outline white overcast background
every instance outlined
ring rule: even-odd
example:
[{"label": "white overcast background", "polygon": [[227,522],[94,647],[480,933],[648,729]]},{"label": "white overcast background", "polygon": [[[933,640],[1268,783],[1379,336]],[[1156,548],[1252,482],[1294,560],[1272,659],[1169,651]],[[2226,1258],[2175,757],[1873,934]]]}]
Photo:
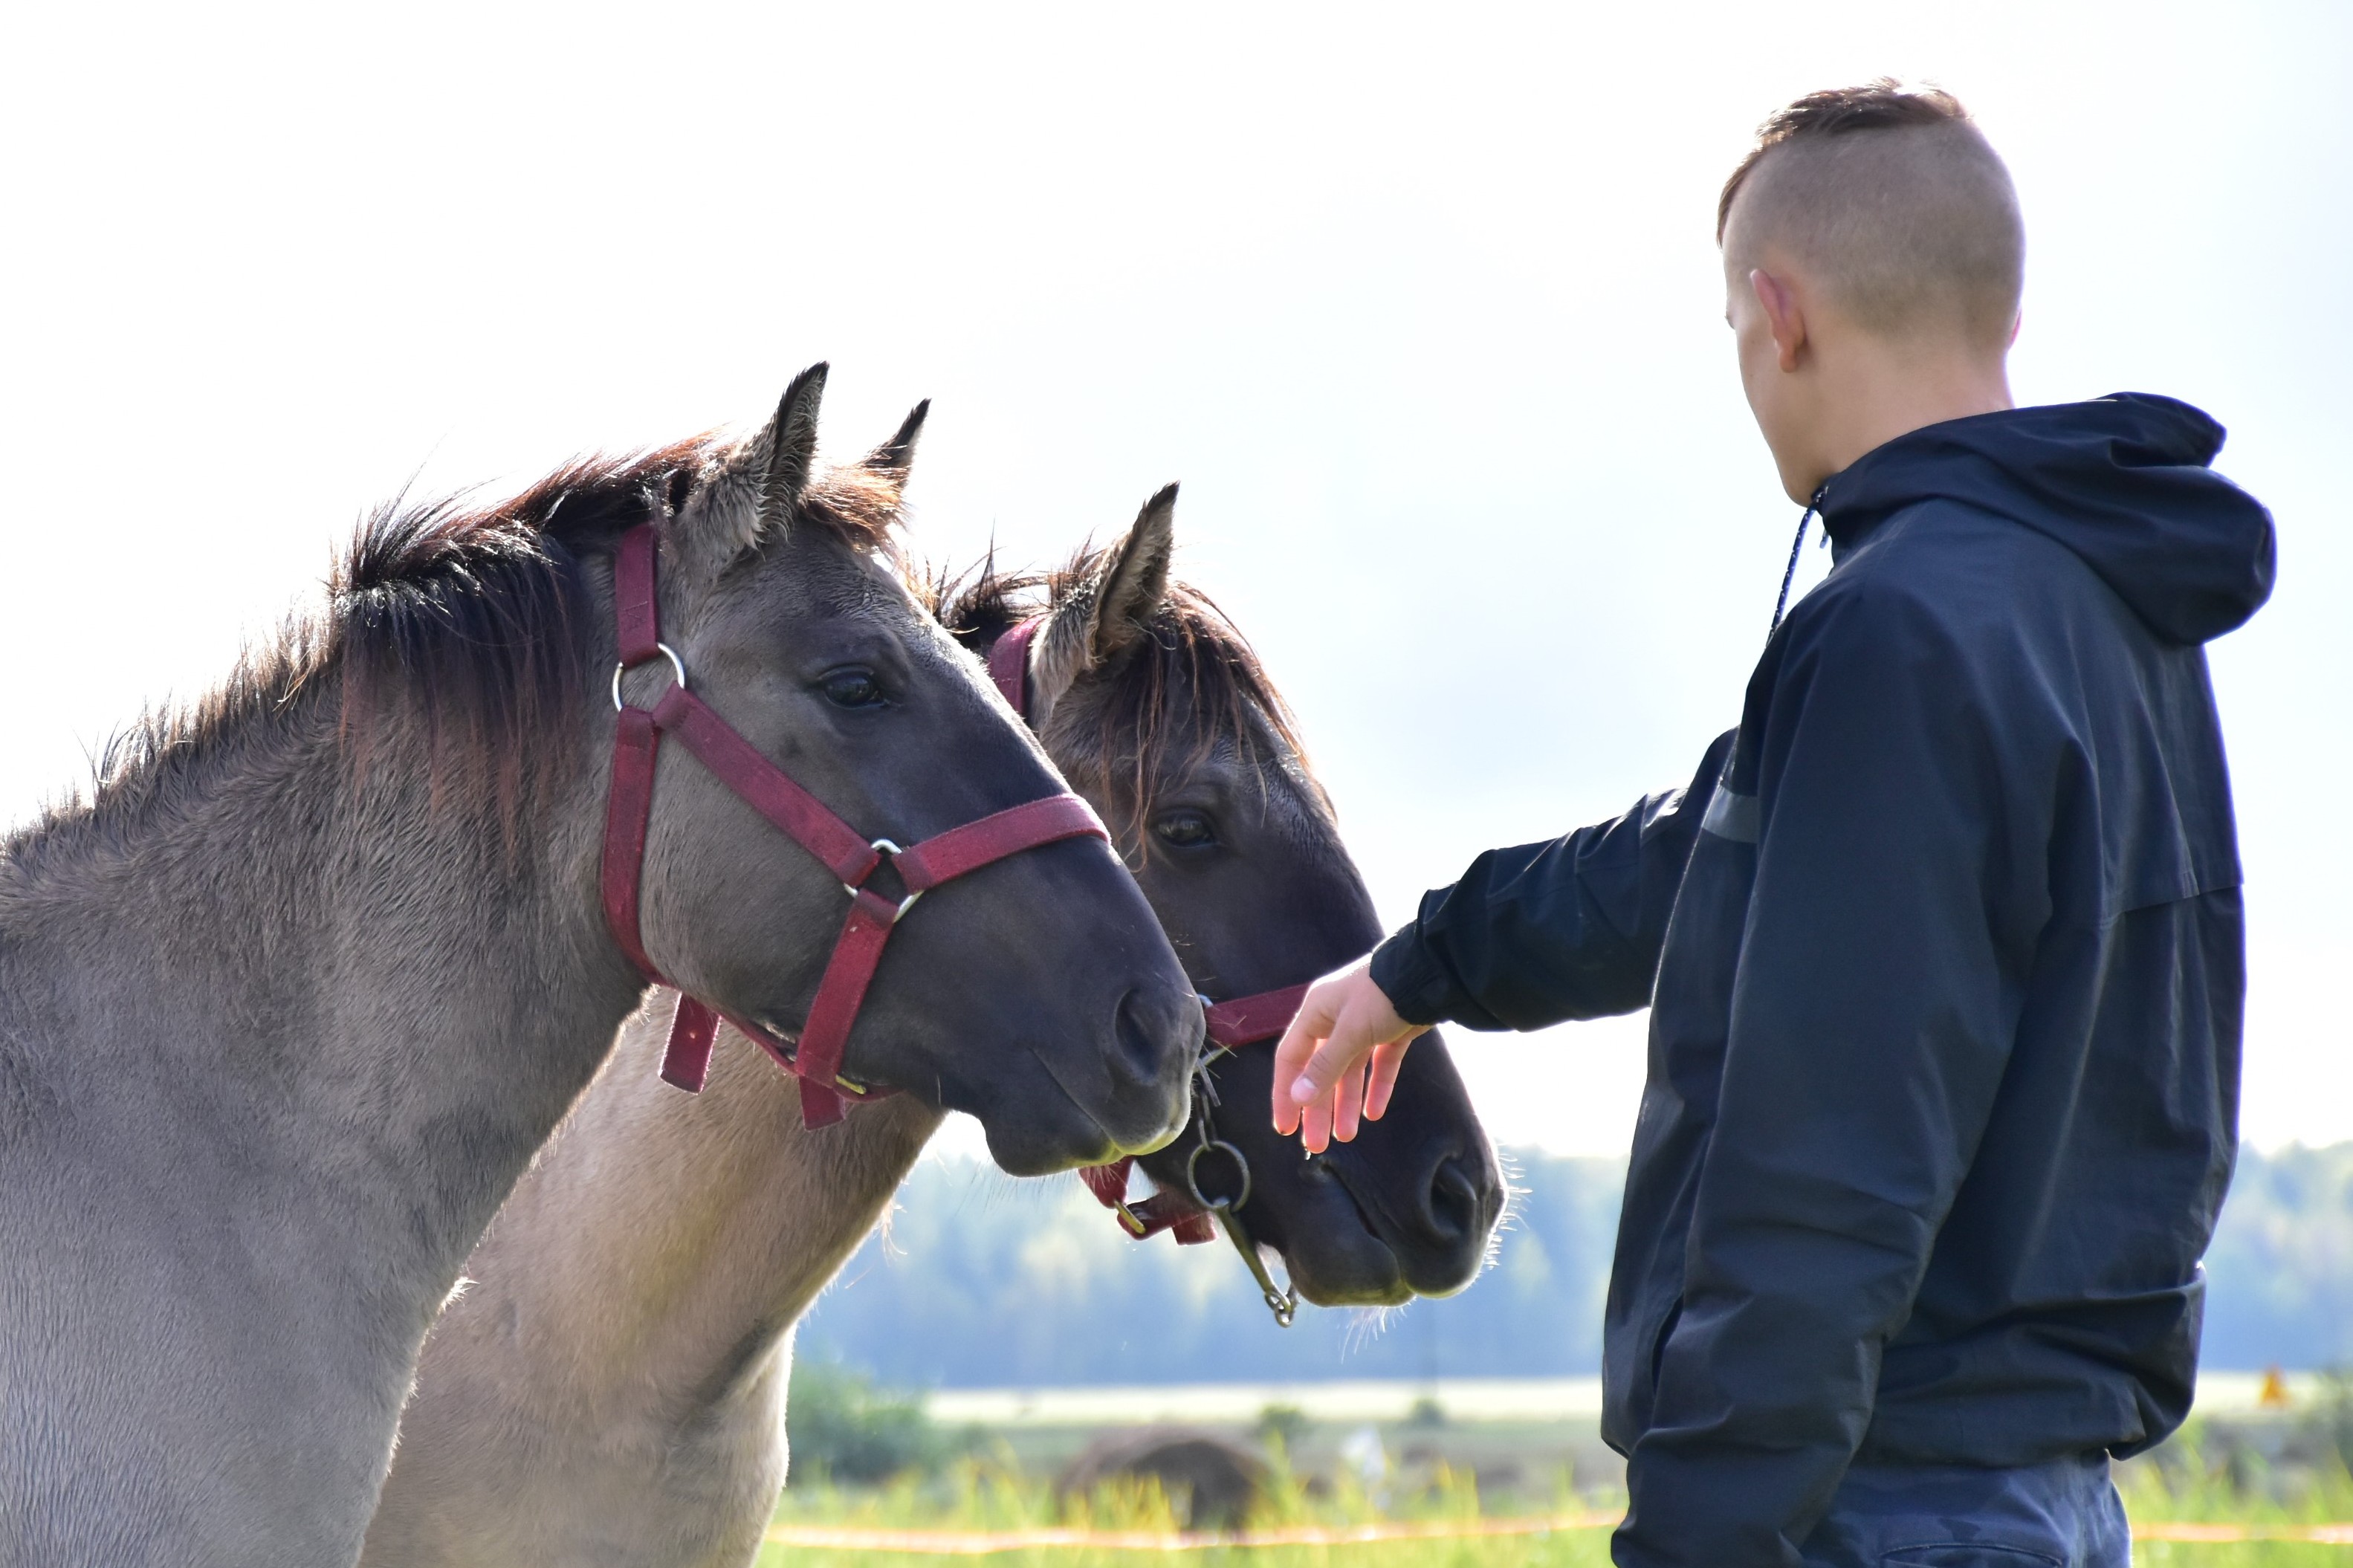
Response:
[{"label": "white overcast background", "polygon": [[[2253,939],[2244,1131],[2262,1145],[2353,1138],[2353,911],[2344,800],[2353,768],[2353,545],[2347,532],[2353,11],[2340,5],[1884,5],[1249,6],[17,7],[0,54],[0,611],[10,663],[0,820],[28,820],[146,700],[198,693],[322,574],[361,511],[400,487],[513,486],[583,448],[635,447],[764,416],[795,370],[829,358],[828,450],[861,451],[921,396],[936,400],[912,490],[925,553],[1040,559],[1123,526],[1159,483],[1182,479],[1183,571],[1230,609],[1294,701],[1355,848],[1390,921],[1483,846],[1548,837],[1685,779],[1709,738],[1736,721],[1794,522],[1737,391],[1711,229],[1716,189],[1762,115],[1803,90],[1886,73],[1941,81],[1974,108],[2021,188],[2031,247],[2015,387],[2031,403],[2143,388],[2194,400],[2232,427],[2220,467],[2273,506],[2282,534],[2277,597],[2212,655],[2238,788]],[[1498,1137],[1572,1152],[1623,1152],[1641,1078],[1639,1019],[1452,1045]]]}]

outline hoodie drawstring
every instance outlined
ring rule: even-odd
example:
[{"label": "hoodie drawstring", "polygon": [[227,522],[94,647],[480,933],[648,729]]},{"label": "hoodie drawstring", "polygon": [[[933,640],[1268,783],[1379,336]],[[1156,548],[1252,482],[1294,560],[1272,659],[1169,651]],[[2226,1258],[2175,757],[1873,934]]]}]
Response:
[{"label": "hoodie drawstring", "polygon": [[1768,635],[1777,632],[1786,615],[1795,572],[1810,522],[1818,512],[1827,488],[1827,480],[1813,492],[1801,516],[1792,545]]}]

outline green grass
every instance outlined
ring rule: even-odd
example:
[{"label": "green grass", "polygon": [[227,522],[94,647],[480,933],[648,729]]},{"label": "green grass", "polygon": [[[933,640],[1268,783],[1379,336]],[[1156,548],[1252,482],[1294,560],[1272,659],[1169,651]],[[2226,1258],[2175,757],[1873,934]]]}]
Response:
[{"label": "green grass", "polygon": [[[779,1523],[968,1531],[1074,1527],[1163,1532],[1176,1527],[1170,1501],[1153,1482],[1108,1488],[1087,1499],[1058,1503],[1048,1482],[1023,1471],[1001,1445],[986,1456],[961,1459],[927,1479],[910,1476],[881,1488],[837,1488],[819,1481],[794,1485],[776,1516]],[[2118,1479],[2135,1521],[2181,1521],[2270,1527],[2353,1521],[2353,1478],[2339,1465],[2270,1468],[2242,1447],[2221,1445],[2221,1457],[2209,1461],[2194,1431],[2168,1445],[2162,1460],[2124,1466]],[[1166,1552],[1056,1547],[999,1553],[979,1560],[1013,1568],[1134,1568],[1171,1562],[1274,1568],[1597,1568],[1609,1563],[1606,1526],[1536,1536],[1248,1549],[1211,1548],[1173,1558]],[[1409,1494],[1378,1499],[1345,1475],[1311,1488],[1291,1474],[1276,1443],[1276,1479],[1253,1526],[1349,1525],[1383,1521],[1469,1520],[1480,1517],[1479,1499],[1468,1475],[1438,1465],[1430,1484]],[[2298,1542],[2184,1543],[2145,1542],[2136,1546],[2135,1562],[2146,1568],[2353,1568],[2353,1548]],[[955,1560],[928,1555],[771,1546],[758,1561],[767,1568],[923,1568]],[[1555,1514],[1616,1506],[1617,1498],[1577,1493],[1563,1473],[1550,1496],[1524,1499],[1526,1512]]]},{"label": "green grass", "polygon": [[[2226,1445],[2210,1460],[2196,1425],[2167,1445],[2162,1462],[2146,1461],[2126,1467],[2119,1482],[2129,1514],[2137,1521],[2182,1521],[2261,1527],[2284,1527],[2353,1521],[2353,1478],[2340,1463],[2274,1468],[2242,1445]],[[2147,1568],[2353,1568],[2353,1547],[2281,1542],[2190,1543],[2144,1542],[2136,1545],[2135,1563]]]},{"label": "green grass", "polygon": [[[1048,1482],[1022,1472],[1003,1454],[959,1462],[933,1482],[907,1477],[880,1489],[841,1489],[821,1483],[787,1491],[778,1523],[975,1531],[1063,1527],[1168,1532],[1177,1528],[1172,1503],[1155,1481],[1104,1487],[1091,1497],[1058,1503]],[[1504,1563],[1552,1568],[1607,1568],[1607,1527],[1498,1540],[1419,1541],[1349,1545],[1202,1550],[1176,1560],[1193,1564],[1250,1564],[1251,1568],[1483,1568]],[[1276,1473],[1266,1505],[1251,1518],[1252,1527],[1345,1526],[1384,1521],[1445,1521],[1480,1518],[1478,1497],[1470,1479],[1440,1467],[1432,1485],[1383,1507],[1350,1477],[1313,1491],[1290,1473],[1276,1443]],[[1125,1568],[1173,1561],[1167,1552],[1057,1547],[992,1554],[982,1561],[1012,1568]],[[772,1546],[758,1560],[764,1568],[917,1568],[951,1560],[935,1556]],[[1609,1503],[1569,1491],[1565,1476],[1547,1512],[1579,1511]]]}]

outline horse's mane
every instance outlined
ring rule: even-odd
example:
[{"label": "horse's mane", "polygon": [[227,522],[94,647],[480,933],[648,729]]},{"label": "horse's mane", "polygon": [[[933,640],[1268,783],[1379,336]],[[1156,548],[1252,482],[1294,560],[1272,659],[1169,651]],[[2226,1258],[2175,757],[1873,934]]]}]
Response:
[{"label": "horse's mane", "polygon": [[[649,451],[575,458],[505,500],[478,505],[463,495],[413,504],[399,497],[365,517],[327,581],[324,607],[289,617],[273,638],[246,653],[224,684],[193,704],[153,710],[110,738],[96,759],[89,794],[47,815],[54,826],[82,818],[101,826],[138,816],[180,795],[201,763],[314,692],[335,704],[337,738],[360,779],[372,753],[394,743],[426,746],[435,799],[493,805],[511,828],[514,809],[551,761],[567,756],[588,680],[589,596],[583,566],[664,503],[678,509],[733,448],[733,442],[708,433]],[[856,548],[887,553],[899,510],[895,487],[875,471],[852,465],[829,471],[802,494],[793,522],[823,527]],[[414,715],[422,733],[385,733],[393,711]],[[36,826],[11,837],[17,851]]]},{"label": "horse's mane", "polygon": [[[1287,760],[1295,765],[1320,801],[1324,793],[1310,770],[1293,715],[1246,637],[1208,594],[1172,579],[1143,637],[1127,651],[1097,700],[1068,718],[1058,709],[1052,726],[1060,732],[1066,721],[1084,726],[1074,747],[1055,749],[1064,770],[1108,792],[1124,783],[1141,814],[1148,813],[1154,779],[1183,776],[1223,742],[1236,748],[1245,764]],[[1060,567],[1044,573],[999,570],[993,553],[966,575],[934,577],[926,595],[942,625],[966,646],[984,647],[1019,621],[1062,607],[1091,589],[1102,574],[1112,550],[1084,545]],[[1258,754],[1270,741],[1289,756],[1271,759]],[[1187,747],[1181,759],[1173,753],[1180,742]]]}]

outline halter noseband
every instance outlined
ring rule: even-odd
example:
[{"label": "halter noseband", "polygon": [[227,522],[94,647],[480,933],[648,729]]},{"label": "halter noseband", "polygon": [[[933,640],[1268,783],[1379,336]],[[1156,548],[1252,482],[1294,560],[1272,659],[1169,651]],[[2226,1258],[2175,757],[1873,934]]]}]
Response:
[{"label": "halter noseband", "polygon": [[[618,711],[601,872],[603,910],[615,941],[649,982],[671,985],[646,953],[640,930],[639,894],[659,742],[670,732],[728,788],[828,868],[850,895],[850,906],[795,1047],[758,1024],[681,992],[660,1074],[666,1080],[691,1092],[702,1088],[718,1017],[724,1016],[798,1079],[804,1122],[812,1129],[842,1120],[846,1100],[883,1093],[839,1078],[849,1035],[892,930],[920,897],[933,888],[1022,851],[1075,837],[1111,837],[1090,806],[1067,790],[979,818],[902,849],[886,838],[869,839],[798,784],[688,688],[684,662],[660,639],[657,592],[658,531],[649,521],[623,534],[616,554],[614,584],[618,654],[612,692]],[[658,658],[668,659],[676,679],[651,709],[630,706],[621,697],[621,678],[628,669]],[[894,901],[865,886],[887,860],[898,871],[907,893]]]},{"label": "halter noseband", "polygon": [[[1187,1191],[1167,1187],[1131,1205],[1124,1198],[1134,1160],[1131,1157],[1079,1170],[1082,1183],[1134,1238],[1144,1239],[1166,1230],[1182,1246],[1213,1241],[1219,1220],[1250,1268],[1279,1325],[1290,1327],[1296,1306],[1295,1293],[1277,1289],[1237,1212],[1249,1201],[1252,1173],[1240,1149],[1214,1137],[1210,1112],[1217,1100],[1205,1075],[1214,1053],[1204,1058],[1196,1080],[1193,1123],[1199,1140],[1187,1164]],[[1281,1037],[1302,1006],[1310,985],[1303,984],[1217,1003],[1202,995],[1208,1041],[1222,1053]],[[1043,619],[1033,618],[1017,623],[998,637],[987,657],[990,675],[1007,700],[1027,723],[1030,721],[1029,653]],[[1229,1198],[1212,1199],[1201,1193],[1196,1173],[1205,1154],[1220,1153],[1236,1166],[1240,1191]]]}]

